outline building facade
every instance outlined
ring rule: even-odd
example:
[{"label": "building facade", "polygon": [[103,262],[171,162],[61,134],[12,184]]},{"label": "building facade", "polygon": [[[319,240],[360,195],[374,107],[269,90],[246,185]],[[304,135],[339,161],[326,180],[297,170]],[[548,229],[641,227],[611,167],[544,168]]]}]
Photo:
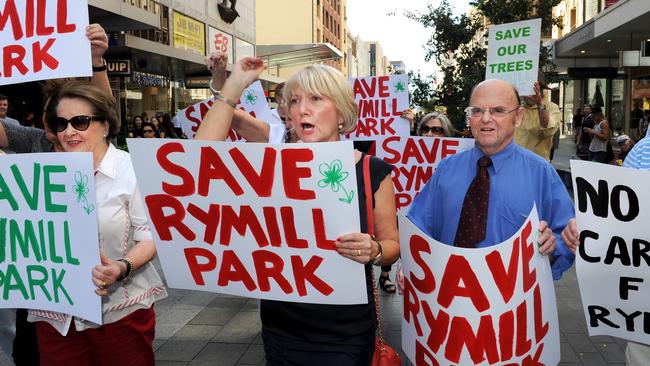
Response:
[{"label": "building facade", "polygon": [[565,0],[554,9],[554,15],[560,18],[563,27],[554,27],[553,34],[559,38],[554,45],[555,63],[559,66],[559,71],[566,79],[562,86],[562,104],[565,123],[570,125],[571,115],[585,104],[599,105],[607,117],[614,136],[624,133],[628,134],[635,129],[638,121],[631,121],[631,110],[637,105],[646,110],[650,109],[650,47],[645,47],[650,41],[650,2],[643,0]]},{"label": "building facade", "polygon": [[276,0],[272,1],[257,1],[255,6],[256,20],[256,41],[263,51],[257,54],[267,59],[270,74],[286,80],[297,71],[308,64],[322,62],[336,68],[345,74],[348,74],[348,46],[346,18],[346,0]]}]

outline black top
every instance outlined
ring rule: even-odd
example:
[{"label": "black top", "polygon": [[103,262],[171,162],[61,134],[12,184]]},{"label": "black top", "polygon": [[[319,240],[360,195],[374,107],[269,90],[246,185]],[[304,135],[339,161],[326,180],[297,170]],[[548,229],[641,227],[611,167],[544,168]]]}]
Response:
[{"label": "black top", "polygon": [[[368,263],[365,267],[368,299],[368,304],[354,305],[329,305],[298,303],[267,300],[261,300],[260,312],[262,323],[265,332],[272,332],[284,337],[311,342],[358,344],[362,345],[367,343],[367,332],[372,331],[376,325],[376,319],[371,278],[372,265]],[[392,166],[378,158],[372,157],[370,161],[370,172],[372,192],[376,192],[384,178],[392,172]],[[367,233],[367,222],[365,204],[365,192],[363,176],[362,157],[356,165],[357,187],[360,217],[361,232]]]},{"label": "black top", "polygon": [[[582,120],[581,127],[583,128],[587,127],[588,128],[594,128],[593,114],[589,114],[585,116],[584,116]],[[586,145],[590,144],[591,140],[592,140],[592,136],[588,134],[583,131],[581,134],[581,143]]]}]

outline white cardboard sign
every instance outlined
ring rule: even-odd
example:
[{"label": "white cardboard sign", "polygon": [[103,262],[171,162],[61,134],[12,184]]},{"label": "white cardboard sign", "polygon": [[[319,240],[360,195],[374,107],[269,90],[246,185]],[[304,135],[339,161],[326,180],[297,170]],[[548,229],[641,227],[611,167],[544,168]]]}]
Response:
[{"label": "white cardboard sign", "polygon": [[147,139],[128,139],[128,143],[139,185],[154,232],[158,255],[170,287],[223,293],[256,298],[323,304],[356,304],[367,303],[364,266],[339,255],[334,248],[335,238],[347,233],[359,232],[360,226],[354,156],[351,142],[282,145],[197,141],[170,141]]},{"label": "white cardboard sign", "polygon": [[13,84],[46,79],[92,76],[92,72],[90,43],[85,35],[88,22],[88,5],[86,0],[46,0],[40,1],[8,0],[2,2],[0,11],[4,20],[0,35],[3,56],[0,60],[0,85]]},{"label": "white cardboard sign", "polygon": [[650,172],[584,161],[570,160],[576,206],[576,221],[581,234],[581,243],[576,254],[576,271],[589,335],[608,335],[650,345],[650,335],[644,330],[650,302],[650,254],[650,232],[647,227],[650,222],[650,192],[648,188]]},{"label": "white cardboard sign", "polygon": [[400,213],[399,218],[401,253],[405,278],[404,309],[402,324],[402,349],[414,365],[487,365],[491,364],[556,365],[560,360],[559,327],[551,269],[548,259],[538,252],[537,238],[538,216],[534,206],[525,223],[515,235],[502,243],[484,248],[466,249],[443,244],[427,236]]},{"label": "white cardboard sign", "polygon": [[92,281],[91,271],[94,266],[99,264],[99,251],[92,157],[91,153],[44,153],[5,155],[0,157],[0,298],[0,308],[25,308],[59,312],[76,316],[98,324],[102,323],[101,298],[94,293],[95,287]]},{"label": "white cardboard sign", "polygon": [[507,81],[515,86],[521,96],[535,95],[533,87],[538,78],[541,29],[541,18],[490,26],[487,61],[486,66],[486,79],[498,79]]}]

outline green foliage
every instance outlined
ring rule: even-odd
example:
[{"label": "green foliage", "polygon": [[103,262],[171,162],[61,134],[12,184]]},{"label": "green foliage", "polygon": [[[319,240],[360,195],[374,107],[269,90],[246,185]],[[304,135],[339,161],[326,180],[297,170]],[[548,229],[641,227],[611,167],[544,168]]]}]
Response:
[{"label": "green foliage", "polygon": [[433,79],[430,77],[422,77],[419,70],[416,75],[413,71],[408,71],[409,83],[410,104],[422,108],[425,112],[432,111],[435,107],[436,104],[433,98]]},{"label": "green foliage", "polygon": [[[478,12],[473,15],[466,14],[454,16],[448,0],[443,0],[436,9],[430,3],[425,12],[405,12],[406,17],[416,21],[431,30],[432,34],[426,45],[427,50],[425,60],[435,59],[445,77],[443,81],[433,93],[428,88],[418,92],[422,95],[433,95],[428,100],[434,102],[433,107],[446,106],[450,118],[456,127],[462,129],[465,124],[464,108],[469,105],[469,99],[473,86],[484,80],[487,54],[487,29],[482,29],[481,16],[485,16],[492,24],[500,24],[535,18],[542,18],[542,33],[549,32],[553,24],[559,24],[557,19],[552,18],[552,7],[558,4],[561,0],[539,0],[535,2],[528,0],[476,0],[472,4]],[[557,77],[549,48],[540,45],[540,68],[547,73],[546,83],[556,81]],[[413,81],[418,79],[411,77],[412,95],[416,95],[421,84]],[[420,98],[413,97],[413,103],[419,105]]]}]

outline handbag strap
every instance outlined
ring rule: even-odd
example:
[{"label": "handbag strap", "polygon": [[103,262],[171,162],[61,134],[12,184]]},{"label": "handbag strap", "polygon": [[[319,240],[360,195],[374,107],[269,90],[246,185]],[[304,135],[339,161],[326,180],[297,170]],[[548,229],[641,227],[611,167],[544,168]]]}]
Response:
[{"label": "handbag strap", "polygon": [[[365,199],[367,222],[367,231],[374,239],[374,220],[372,200],[373,196],[370,175],[370,162],[371,156],[367,154],[363,158],[363,174],[365,194]],[[371,268],[371,275],[377,322],[377,339],[382,347],[385,344],[381,324],[380,309],[377,286],[374,274],[374,268]]]}]

